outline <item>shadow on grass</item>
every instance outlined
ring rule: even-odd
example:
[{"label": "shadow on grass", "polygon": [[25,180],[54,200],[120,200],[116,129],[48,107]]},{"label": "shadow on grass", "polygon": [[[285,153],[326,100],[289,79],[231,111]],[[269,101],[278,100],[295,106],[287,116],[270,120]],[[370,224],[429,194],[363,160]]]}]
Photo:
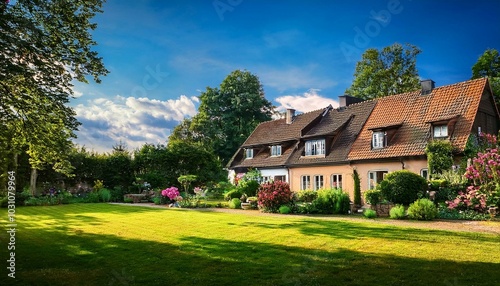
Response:
[{"label": "shadow on grass", "polygon": [[179,244],[173,244],[134,239],[125,239],[112,235],[83,234],[71,235],[40,229],[27,229],[20,230],[16,246],[16,280],[12,280],[3,272],[0,278],[0,285],[454,285],[500,285],[499,263],[459,262],[445,259],[431,260],[391,255],[365,253],[342,248],[331,251],[317,250],[300,247],[258,242],[243,242],[194,236],[183,237]]}]

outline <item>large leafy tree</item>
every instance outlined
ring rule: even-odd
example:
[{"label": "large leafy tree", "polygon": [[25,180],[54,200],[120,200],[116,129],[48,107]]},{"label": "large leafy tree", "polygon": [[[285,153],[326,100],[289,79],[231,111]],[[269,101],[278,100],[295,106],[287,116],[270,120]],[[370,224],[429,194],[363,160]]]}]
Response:
[{"label": "large leafy tree", "polygon": [[201,102],[198,110],[198,114],[193,118],[190,127],[182,126],[177,130],[178,134],[212,148],[216,154],[224,164],[227,163],[234,153],[259,123],[266,121],[271,119],[273,108],[272,104],[264,97],[263,88],[257,76],[247,71],[235,70],[224,79],[219,88],[215,88],[207,87],[200,97]]},{"label": "large leafy tree", "polygon": [[93,77],[96,82],[100,82],[99,77],[108,74],[98,54],[91,48],[96,44],[89,32],[96,28],[96,24],[89,21],[101,10],[103,0],[64,0],[56,1],[18,0],[10,4],[4,0],[0,5],[0,127],[8,131],[0,134],[1,138],[10,148],[8,154],[1,154],[14,159],[23,147],[27,145],[33,171],[31,180],[36,182],[36,170],[42,168],[48,164],[61,172],[69,174],[72,170],[68,165],[68,160],[60,155],[66,153],[71,147],[70,141],[78,125],[73,109],[66,105],[72,95],[73,80],[87,82],[87,76]]},{"label": "large leafy tree", "polygon": [[416,57],[421,51],[418,47],[408,44],[403,45],[396,43],[381,50],[373,49],[369,49],[362,55],[362,59],[356,65],[353,83],[345,92],[349,95],[365,99],[370,99],[384,96],[412,91],[419,88],[419,77],[416,65]]},{"label": "large leafy tree", "polygon": [[497,104],[500,104],[500,55],[498,51],[494,49],[487,49],[479,58],[477,62],[473,65],[472,70],[472,79],[484,77],[488,77],[496,100]]}]

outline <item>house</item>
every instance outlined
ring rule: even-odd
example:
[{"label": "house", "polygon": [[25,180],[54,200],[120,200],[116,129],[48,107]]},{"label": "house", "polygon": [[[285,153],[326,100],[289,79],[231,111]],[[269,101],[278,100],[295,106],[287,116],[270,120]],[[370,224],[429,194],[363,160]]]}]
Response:
[{"label": "house", "polygon": [[354,185],[352,176],[355,169],[360,176],[362,191],[374,188],[389,172],[405,169],[427,177],[427,161],[425,150],[427,143],[432,140],[450,140],[458,156],[464,151],[470,134],[481,132],[497,134],[499,129],[499,114],[487,78],[483,78],[435,88],[434,82],[430,80],[422,81],[422,88],[414,91],[361,102],[354,98],[347,96],[340,97],[340,106],[336,109],[331,107],[295,116],[289,109],[286,118],[260,124],[236,153],[227,167],[235,172],[244,172],[249,168],[258,168],[268,180],[286,180],[294,191],[305,189],[317,190],[323,188],[340,187],[353,197]]}]

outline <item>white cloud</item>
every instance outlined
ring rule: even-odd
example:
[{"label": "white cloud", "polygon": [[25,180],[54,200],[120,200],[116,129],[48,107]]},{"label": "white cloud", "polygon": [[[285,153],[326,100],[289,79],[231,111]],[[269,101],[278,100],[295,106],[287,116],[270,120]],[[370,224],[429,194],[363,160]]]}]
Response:
[{"label": "white cloud", "polygon": [[339,107],[338,101],[322,96],[318,94],[319,89],[309,89],[308,91],[300,95],[288,95],[279,97],[274,100],[282,105],[278,106],[278,111],[283,111],[288,108],[294,109],[300,112],[307,112],[324,108],[331,104],[335,108]]},{"label": "white cloud", "polygon": [[141,147],[145,143],[165,143],[172,129],[186,117],[191,117],[196,114],[195,99],[182,95],[178,99],[165,101],[146,98],[125,97],[118,95],[111,99],[100,98],[89,100],[84,104],[80,104],[75,107],[77,118],[82,124],[77,133],[78,137],[75,141],[79,144],[100,152],[106,152],[111,150],[111,147],[121,141],[127,145],[130,150]]}]

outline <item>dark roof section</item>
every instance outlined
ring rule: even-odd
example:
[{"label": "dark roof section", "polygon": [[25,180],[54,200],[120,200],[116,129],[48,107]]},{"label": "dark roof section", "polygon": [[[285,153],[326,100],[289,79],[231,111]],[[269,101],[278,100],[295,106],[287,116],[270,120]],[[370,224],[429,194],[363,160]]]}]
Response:
[{"label": "dark roof section", "polygon": [[[352,145],[359,133],[362,129],[366,121],[376,104],[376,100],[371,100],[353,104],[346,107],[339,108],[330,110],[315,127],[305,134],[304,139],[299,145],[297,150],[291,157],[287,165],[294,166],[302,165],[327,164],[345,163]],[[306,157],[302,156],[304,150],[305,140],[315,138],[325,138],[326,145],[326,153],[325,157]]]}]

